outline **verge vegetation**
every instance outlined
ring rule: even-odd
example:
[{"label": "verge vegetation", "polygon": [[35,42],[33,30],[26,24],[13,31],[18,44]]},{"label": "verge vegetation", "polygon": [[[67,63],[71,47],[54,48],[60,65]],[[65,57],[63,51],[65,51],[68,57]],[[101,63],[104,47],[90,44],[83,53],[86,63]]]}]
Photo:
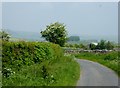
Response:
[{"label": "verge vegetation", "polygon": [[79,64],[69,56],[64,56],[64,55],[63,51],[59,45],[46,42],[23,42],[25,41],[17,42],[10,42],[4,41],[2,44],[2,84],[4,86],[44,86],[75,86],[79,77],[80,73]]},{"label": "verge vegetation", "polygon": [[76,58],[85,59],[97,62],[106,66],[112,69],[113,70],[120,76],[120,70],[118,65],[120,64],[118,64],[120,60],[117,50],[116,53],[114,50],[113,52],[103,53],[98,53],[86,52],[82,52],[78,54],[75,54],[75,56]]}]

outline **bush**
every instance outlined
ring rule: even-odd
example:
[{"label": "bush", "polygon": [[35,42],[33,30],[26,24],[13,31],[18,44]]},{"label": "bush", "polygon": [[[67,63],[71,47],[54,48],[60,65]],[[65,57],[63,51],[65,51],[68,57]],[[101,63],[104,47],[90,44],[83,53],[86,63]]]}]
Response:
[{"label": "bush", "polygon": [[104,56],[104,60],[108,60],[112,61],[113,60],[118,60],[118,52],[111,52],[113,53],[109,53]]}]

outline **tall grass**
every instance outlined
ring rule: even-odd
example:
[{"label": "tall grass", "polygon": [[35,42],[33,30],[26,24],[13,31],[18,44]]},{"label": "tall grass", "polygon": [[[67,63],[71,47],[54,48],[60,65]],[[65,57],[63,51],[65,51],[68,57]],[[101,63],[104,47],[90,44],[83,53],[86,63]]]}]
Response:
[{"label": "tall grass", "polygon": [[[80,71],[78,63],[75,62],[72,58],[68,57],[64,57],[59,60],[51,64],[52,63],[47,64],[49,63],[45,62],[41,64],[36,64],[22,68],[21,70],[17,72],[13,75],[8,78],[3,78],[3,86],[76,86],[77,80],[79,79]],[[44,65],[45,67],[43,70],[43,67]],[[45,65],[47,65],[46,67]]]}]

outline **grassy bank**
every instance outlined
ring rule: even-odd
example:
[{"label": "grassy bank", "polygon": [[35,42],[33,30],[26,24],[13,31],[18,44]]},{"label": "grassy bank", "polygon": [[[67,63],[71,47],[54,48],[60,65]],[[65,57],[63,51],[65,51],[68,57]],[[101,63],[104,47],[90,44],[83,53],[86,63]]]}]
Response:
[{"label": "grassy bank", "polygon": [[[8,78],[3,78],[3,85],[5,86],[9,86],[7,85],[12,86],[75,86],[77,81],[79,77],[79,65],[73,60],[71,59],[73,58],[67,57],[62,57],[64,58],[60,58],[62,59],[53,63],[53,64],[51,63],[47,64],[49,63],[45,62],[41,64],[36,64],[22,68],[20,71],[15,73],[15,74]],[[44,69],[43,67],[44,65]],[[48,66],[45,66],[46,65]]]},{"label": "grassy bank", "polygon": [[75,86],[79,77],[80,73],[79,64],[75,61],[69,56],[64,56],[63,51],[59,45],[49,43],[23,42],[6,42],[4,43],[3,44],[3,54],[2,52],[3,60],[3,68],[2,73],[3,71],[2,81],[2,85],[5,86]]},{"label": "grassy bank", "polygon": [[75,54],[75,56],[76,58],[85,59],[97,62],[108,67],[109,68],[111,68],[113,70],[120,76],[120,70],[118,65],[119,61],[120,60],[118,56],[118,52],[114,52],[104,53],[106,54],[102,53],[93,53],[87,52],[83,52],[79,54]]}]

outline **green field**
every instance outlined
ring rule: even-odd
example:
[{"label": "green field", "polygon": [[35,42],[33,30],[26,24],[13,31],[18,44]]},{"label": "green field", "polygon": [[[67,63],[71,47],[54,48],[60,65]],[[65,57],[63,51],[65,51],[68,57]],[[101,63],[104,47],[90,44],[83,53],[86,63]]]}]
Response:
[{"label": "green field", "polygon": [[114,50],[113,52],[105,53],[96,53],[84,52],[77,54],[75,54],[75,57],[80,59],[84,59],[94,61],[106,66],[109,68],[111,68],[113,70],[120,76],[120,70],[118,64],[120,59],[118,55],[118,54],[117,50],[116,53]]}]

